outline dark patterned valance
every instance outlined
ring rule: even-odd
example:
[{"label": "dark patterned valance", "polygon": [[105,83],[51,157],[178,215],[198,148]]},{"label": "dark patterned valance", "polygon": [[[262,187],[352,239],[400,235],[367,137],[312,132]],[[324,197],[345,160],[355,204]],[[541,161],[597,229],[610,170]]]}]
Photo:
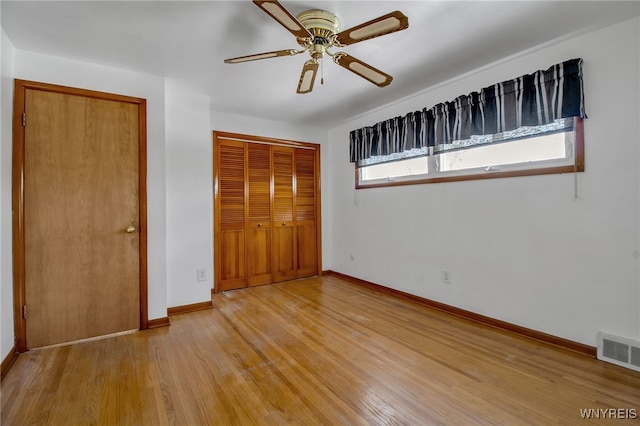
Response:
[{"label": "dark patterned valance", "polygon": [[374,156],[388,155],[414,149],[451,144],[455,141],[467,139],[472,135],[485,135],[499,133],[527,126],[536,126],[550,123],[559,118],[574,117],[585,117],[582,77],[582,59],[573,59],[553,66],[545,71],[540,71],[511,80],[502,82],[465,96],[461,96],[450,102],[438,104],[429,109],[409,113],[402,117],[397,117],[355,130],[350,132],[350,161],[355,162]]}]

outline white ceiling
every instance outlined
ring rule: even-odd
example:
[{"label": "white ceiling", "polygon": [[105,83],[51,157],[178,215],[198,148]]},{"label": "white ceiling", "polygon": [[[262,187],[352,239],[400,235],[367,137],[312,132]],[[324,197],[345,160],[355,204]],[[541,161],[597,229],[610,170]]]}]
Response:
[{"label": "white ceiling", "polygon": [[640,15],[640,3],[636,1],[328,1],[321,0],[281,1],[294,16],[307,9],[324,9],[337,15],[345,29],[398,9],[410,18],[407,30],[348,46],[342,50],[392,75],[394,79],[389,87],[379,88],[326,59],[324,65],[324,86],[317,80],[312,94],[299,95],[295,93],[303,63],[309,58],[305,55],[275,58],[238,64],[223,64],[225,58],[283,49],[295,49],[299,47],[291,34],[250,1],[105,1],[1,1],[2,27],[17,49],[38,52],[162,76],[186,80],[200,91],[210,96],[212,110],[316,126],[329,126],[518,52],[560,37],[602,27]]}]

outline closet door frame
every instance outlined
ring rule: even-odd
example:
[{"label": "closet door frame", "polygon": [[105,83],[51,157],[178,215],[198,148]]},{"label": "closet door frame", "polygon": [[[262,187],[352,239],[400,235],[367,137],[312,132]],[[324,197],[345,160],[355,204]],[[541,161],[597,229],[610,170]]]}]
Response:
[{"label": "closet door frame", "polygon": [[317,276],[322,275],[322,254],[321,221],[321,184],[320,163],[321,153],[319,144],[313,143],[282,139],[220,131],[213,131],[213,164],[214,218],[214,287],[211,292],[216,295],[220,290],[220,278],[221,245],[220,236],[221,226],[219,218],[220,207],[219,168],[217,167],[218,161],[217,156],[219,144],[224,140],[231,141],[271,145],[314,150],[316,154],[315,157],[315,172],[316,180],[315,184],[316,194],[315,214],[316,220],[316,238]]}]

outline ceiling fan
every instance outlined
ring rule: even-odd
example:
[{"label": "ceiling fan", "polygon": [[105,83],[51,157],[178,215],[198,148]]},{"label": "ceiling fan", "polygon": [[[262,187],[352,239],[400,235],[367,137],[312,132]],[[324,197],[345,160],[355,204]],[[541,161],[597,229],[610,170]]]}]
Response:
[{"label": "ceiling fan", "polygon": [[342,47],[405,29],[409,26],[407,17],[399,11],[392,12],[343,31],[339,32],[339,19],[331,13],[323,10],[310,10],[300,13],[296,18],[281,4],[276,0],[252,0],[256,5],[278,22],[296,37],[298,43],[303,47],[299,50],[291,49],[274,51],[227,59],[223,62],[232,64],[283,56],[291,56],[306,52],[310,53],[311,59],[305,61],[297,89],[297,93],[304,94],[312,91],[320,61],[325,53],[331,57],[335,63],[380,87],[384,87],[391,83],[393,77],[364,62],[344,52],[331,53],[328,49],[332,47]]}]

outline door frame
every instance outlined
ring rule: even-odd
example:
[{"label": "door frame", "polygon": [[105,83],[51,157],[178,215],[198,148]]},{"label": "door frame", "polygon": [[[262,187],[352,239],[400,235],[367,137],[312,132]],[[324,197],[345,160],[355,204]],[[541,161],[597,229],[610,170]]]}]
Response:
[{"label": "door frame", "polygon": [[305,142],[252,135],[213,130],[212,133],[212,141],[213,145],[212,154],[213,159],[212,164],[214,165],[213,176],[214,216],[214,236],[213,240],[214,262],[214,287],[212,290],[212,295],[220,292],[220,272],[221,250],[219,238],[220,230],[220,224],[218,218],[218,214],[220,210],[219,189],[219,170],[215,166],[218,154],[217,150],[219,139],[223,139],[232,140],[245,143],[253,143],[267,145],[273,145],[294,148],[310,149],[315,151],[316,193],[316,244],[317,268],[316,272],[318,276],[322,276],[322,253],[321,186],[321,145],[317,143]]},{"label": "door frame", "polygon": [[139,280],[140,330],[148,329],[148,281],[147,258],[147,207],[146,108],[146,99],[45,83],[15,79],[14,86],[12,176],[12,194],[13,268],[13,292],[15,347],[18,352],[27,352],[26,320],[23,315],[22,307],[26,305],[25,268],[24,185],[25,145],[25,126],[23,126],[23,115],[26,99],[26,90],[37,90],[134,104],[138,105],[138,125],[139,129],[138,148],[139,155],[138,168],[139,243]]}]

